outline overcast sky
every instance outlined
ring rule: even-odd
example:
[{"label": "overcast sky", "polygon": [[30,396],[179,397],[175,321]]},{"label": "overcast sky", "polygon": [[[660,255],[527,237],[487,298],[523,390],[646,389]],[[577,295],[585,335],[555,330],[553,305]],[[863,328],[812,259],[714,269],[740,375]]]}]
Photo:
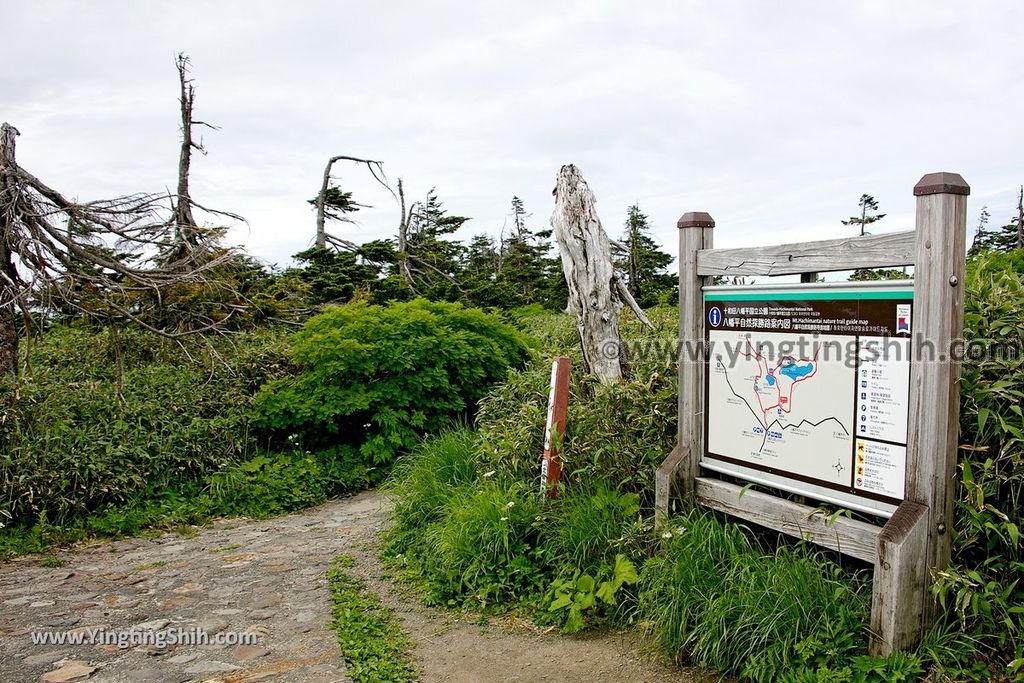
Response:
[{"label": "overcast sky", "polygon": [[[187,2],[64,2],[0,0],[3,22],[0,118],[18,126],[20,164],[56,188],[83,200],[175,186],[179,121],[174,53],[191,54],[198,93],[195,116],[222,128],[204,135],[210,155],[193,161],[193,198],[248,218],[230,238],[269,262],[284,265],[314,237],[314,216],[306,201],[317,193],[326,157],[347,154],[381,159],[390,178],[403,178],[409,194],[419,197],[434,185],[450,212],[472,217],[462,232],[497,234],[506,220],[512,195],[523,197],[535,229],[548,226],[555,174],[564,162],[579,166],[596,194],[605,230],[619,234],[627,206],[636,201],[650,217],[658,240],[675,255],[676,218],[687,210],[707,210],[716,220],[715,246],[742,246],[850,235],[839,219],[853,215],[860,194],[873,193],[888,216],[876,226],[879,233],[913,227],[913,185],[926,171],[959,171],[970,184],[969,227],[985,204],[999,226],[1009,220],[1024,173],[1021,135],[1024,3],[1018,2],[594,2]],[[359,168],[339,166],[339,183],[373,208],[362,212],[359,226],[335,226],[336,234],[359,241],[392,235],[399,216],[394,201]]]}]

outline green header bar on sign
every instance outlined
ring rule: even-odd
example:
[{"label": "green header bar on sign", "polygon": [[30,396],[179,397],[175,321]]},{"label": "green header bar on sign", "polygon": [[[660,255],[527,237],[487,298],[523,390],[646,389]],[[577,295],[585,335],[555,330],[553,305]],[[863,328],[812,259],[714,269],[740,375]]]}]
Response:
[{"label": "green header bar on sign", "polygon": [[704,297],[706,301],[775,301],[782,300],[799,301],[822,300],[895,300],[913,299],[913,289],[880,291],[868,289],[854,291],[846,290],[841,291],[816,289],[812,291],[801,291],[797,290],[753,292],[749,291],[732,293],[723,291],[705,292]]}]

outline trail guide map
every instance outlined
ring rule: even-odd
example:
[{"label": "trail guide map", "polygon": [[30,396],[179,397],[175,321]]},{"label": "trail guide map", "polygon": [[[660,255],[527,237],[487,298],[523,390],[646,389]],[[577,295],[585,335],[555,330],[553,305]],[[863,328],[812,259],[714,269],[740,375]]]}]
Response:
[{"label": "trail guide map", "polygon": [[705,294],[705,319],[709,348],[706,395],[706,458],[739,465],[785,478],[794,484],[789,489],[800,492],[804,483],[858,497],[896,504],[904,497],[913,295],[911,288],[850,287],[781,290],[710,291]]}]

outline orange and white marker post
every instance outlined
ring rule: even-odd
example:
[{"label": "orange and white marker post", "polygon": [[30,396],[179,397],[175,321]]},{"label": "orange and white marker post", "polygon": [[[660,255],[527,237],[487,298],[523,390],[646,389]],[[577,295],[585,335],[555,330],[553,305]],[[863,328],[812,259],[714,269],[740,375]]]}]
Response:
[{"label": "orange and white marker post", "polygon": [[565,431],[571,369],[571,359],[567,357],[556,357],[553,361],[550,387],[548,411],[544,442],[544,450],[541,468],[541,476],[542,488],[548,497],[557,497],[561,473],[558,446]]}]

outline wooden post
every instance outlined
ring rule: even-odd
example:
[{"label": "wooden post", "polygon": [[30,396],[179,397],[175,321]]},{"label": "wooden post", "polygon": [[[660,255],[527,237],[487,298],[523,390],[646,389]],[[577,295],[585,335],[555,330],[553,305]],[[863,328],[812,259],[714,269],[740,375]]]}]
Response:
[{"label": "wooden post", "polygon": [[[959,391],[960,361],[951,355],[954,340],[962,340],[964,323],[964,282],[966,249],[966,208],[970,187],[958,173],[932,173],[924,176],[913,189],[917,198],[916,217],[916,249],[914,286],[912,359],[910,385],[906,484],[906,499],[927,507],[927,543],[922,560],[926,569],[947,567],[951,552],[950,527],[953,521],[960,401]],[[923,628],[934,613],[934,603],[926,590]]]},{"label": "wooden post", "polygon": [[911,647],[921,638],[925,613],[924,607],[928,594],[928,568],[924,561],[928,538],[928,507],[909,501],[904,501],[883,528],[877,539],[877,556],[873,575],[872,592],[870,654],[886,656],[895,650]]},{"label": "wooden post", "polygon": [[541,469],[542,473],[542,486],[548,497],[557,497],[561,472],[559,450],[560,441],[565,432],[571,368],[571,359],[567,357],[556,357],[553,361],[552,368],[547,419],[544,442],[544,450]]},{"label": "wooden post", "polygon": [[678,442],[681,453],[677,478],[683,499],[694,501],[695,479],[699,476],[699,464],[704,452],[704,434],[705,330],[703,288],[707,279],[697,274],[697,254],[699,250],[712,248],[715,222],[707,212],[690,212],[683,215],[676,224],[679,229],[679,331],[680,355],[678,369],[679,391],[678,426]]}]

